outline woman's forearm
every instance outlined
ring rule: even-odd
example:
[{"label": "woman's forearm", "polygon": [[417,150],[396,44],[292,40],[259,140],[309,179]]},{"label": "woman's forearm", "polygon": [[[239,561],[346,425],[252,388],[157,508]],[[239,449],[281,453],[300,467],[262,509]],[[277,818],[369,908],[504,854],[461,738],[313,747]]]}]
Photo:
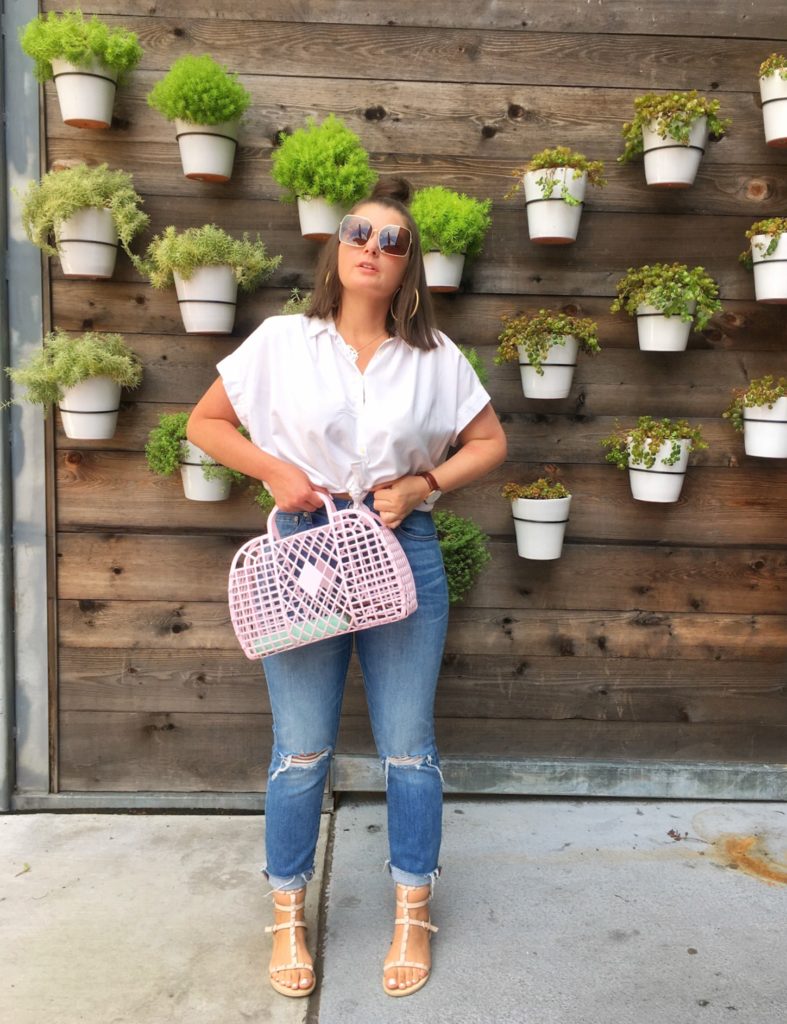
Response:
[{"label": "woman's forearm", "polygon": [[236,426],[224,419],[201,416],[196,418],[192,415],[187,424],[187,438],[219,463],[258,480],[269,480],[283,464],[281,460],[265,452],[240,434]]},{"label": "woman's forearm", "polygon": [[505,436],[470,440],[452,456],[439,466],[434,469],[433,474],[443,492],[456,490],[480,478],[504,462],[507,451]]}]

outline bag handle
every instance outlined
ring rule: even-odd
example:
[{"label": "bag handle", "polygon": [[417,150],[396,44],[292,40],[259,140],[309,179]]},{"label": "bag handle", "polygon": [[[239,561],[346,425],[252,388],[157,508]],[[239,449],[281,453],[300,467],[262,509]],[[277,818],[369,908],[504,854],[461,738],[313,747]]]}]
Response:
[{"label": "bag handle", "polygon": [[[267,522],[267,526],[270,537],[275,541],[279,541],[281,538],[275,520],[276,515],[280,510],[277,505],[274,505],[269,514]],[[327,511],[329,520],[333,519],[337,512],[337,510],[330,496],[321,491],[317,491]]]}]

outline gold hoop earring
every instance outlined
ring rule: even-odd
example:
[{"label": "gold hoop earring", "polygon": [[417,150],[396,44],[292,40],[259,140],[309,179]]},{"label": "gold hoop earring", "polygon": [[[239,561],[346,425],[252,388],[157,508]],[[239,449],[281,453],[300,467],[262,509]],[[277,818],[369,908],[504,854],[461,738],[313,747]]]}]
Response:
[{"label": "gold hoop earring", "polygon": [[332,274],[330,270],[326,273],[324,281],[324,286],[327,287],[330,281]]},{"label": "gold hoop earring", "polygon": [[394,303],[401,290],[401,285],[395,292],[392,298],[391,303],[389,309],[390,314],[394,321],[398,323],[399,319],[397,315],[394,311]]},{"label": "gold hoop earring", "polygon": [[415,293],[416,299],[415,304],[413,310],[408,319],[412,320],[415,316],[419,307],[420,297],[418,288],[416,288]]}]

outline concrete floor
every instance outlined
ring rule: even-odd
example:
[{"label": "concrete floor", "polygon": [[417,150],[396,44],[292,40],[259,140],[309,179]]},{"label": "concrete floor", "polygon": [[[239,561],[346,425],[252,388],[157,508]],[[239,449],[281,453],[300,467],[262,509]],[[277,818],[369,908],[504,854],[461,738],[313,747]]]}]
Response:
[{"label": "concrete floor", "polygon": [[[310,948],[318,950],[318,990],[311,999],[289,1000],[275,994],[266,981],[271,939],[262,931],[271,914],[263,875],[263,817],[236,815],[13,814],[0,817],[0,1019],[9,1024],[231,1024],[273,1022],[364,1024],[409,1021],[449,1024],[783,1024],[787,1016],[787,804],[689,801],[447,798],[441,876],[436,887],[432,918],[440,929],[433,942],[434,972],[426,988],[409,999],[389,999],[381,989],[381,965],[391,938],[392,885],[383,865],[388,854],[383,800],[378,796],[343,800],[334,816],[323,815],[318,862],[326,871],[309,890]],[[321,886],[324,929],[317,939],[317,915]],[[327,865],[329,827],[334,836]]]}]

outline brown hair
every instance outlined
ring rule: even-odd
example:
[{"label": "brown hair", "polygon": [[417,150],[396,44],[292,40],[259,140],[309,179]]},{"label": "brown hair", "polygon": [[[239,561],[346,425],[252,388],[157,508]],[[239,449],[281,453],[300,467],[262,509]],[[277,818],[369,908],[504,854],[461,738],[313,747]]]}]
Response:
[{"label": "brown hair", "polygon": [[[371,195],[353,206],[351,213],[369,202],[397,211],[403,218],[412,235],[412,245],[407,267],[400,287],[394,295],[385,325],[391,334],[396,334],[413,347],[429,350],[441,343],[435,327],[431,299],[427,289],[418,229],[406,205],[411,195],[411,186],[405,178],[380,179]],[[342,287],[338,274],[338,233],[334,233],[325,243],[315,271],[315,286],[305,316],[326,319],[336,318],[340,307]]]}]

